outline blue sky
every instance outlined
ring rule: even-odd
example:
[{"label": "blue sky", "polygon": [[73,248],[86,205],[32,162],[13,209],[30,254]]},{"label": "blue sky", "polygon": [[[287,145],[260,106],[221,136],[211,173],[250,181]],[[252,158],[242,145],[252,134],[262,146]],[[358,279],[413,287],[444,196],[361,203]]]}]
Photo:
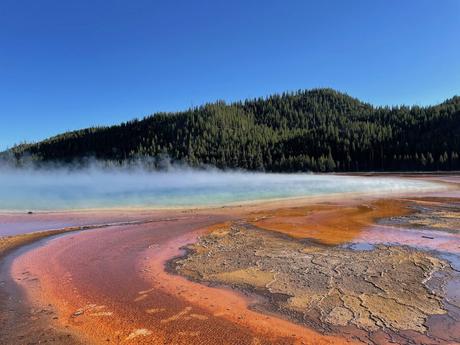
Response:
[{"label": "blue sky", "polygon": [[38,140],[63,131],[101,124],[112,124],[160,111],[175,111],[218,99],[230,101],[255,97],[288,90],[321,87],[332,87],[374,104],[433,104],[460,93],[460,0],[381,0],[225,1],[124,1],[112,0],[102,1],[0,0],[0,150],[22,141]]}]

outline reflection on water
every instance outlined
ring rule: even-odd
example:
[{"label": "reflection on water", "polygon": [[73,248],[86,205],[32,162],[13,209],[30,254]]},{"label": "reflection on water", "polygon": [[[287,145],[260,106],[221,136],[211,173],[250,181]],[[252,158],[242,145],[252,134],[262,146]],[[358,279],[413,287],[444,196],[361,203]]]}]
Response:
[{"label": "reflection on water", "polygon": [[375,246],[369,243],[362,243],[356,242],[358,243],[352,243],[348,245],[345,246],[345,249],[346,248],[358,251],[370,251],[374,249],[375,247]]},{"label": "reflection on water", "polygon": [[[460,272],[460,255],[453,254],[449,253],[442,253],[441,256],[443,258],[450,262],[452,268],[457,271]],[[460,285],[458,290],[459,292],[460,290]],[[459,244],[460,244],[460,243],[456,243]]]},{"label": "reflection on water", "polygon": [[[374,245],[379,243],[384,244],[403,245],[432,253],[450,264],[451,270],[444,272],[446,284],[440,287],[440,291],[434,291],[438,295],[444,295],[443,304],[446,313],[441,315],[432,315],[425,321],[428,328],[427,339],[420,335],[419,343],[432,343],[431,339],[438,338],[443,343],[456,343],[460,337],[460,230],[457,225],[460,214],[460,206],[457,199],[438,198],[421,198],[413,200],[411,206],[415,213],[394,218],[384,221],[385,225],[375,225],[364,230],[353,240],[362,245]],[[443,278],[435,275],[426,278],[428,287]]]},{"label": "reflection on water", "polygon": [[460,255],[460,234],[450,233],[442,231],[429,230],[399,227],[377,225],[371,227],[360,233],[358,237],[353,240],[358,243],[359,243],[407,245],[418,249],[427,250],[434,250],[442,252]]}]

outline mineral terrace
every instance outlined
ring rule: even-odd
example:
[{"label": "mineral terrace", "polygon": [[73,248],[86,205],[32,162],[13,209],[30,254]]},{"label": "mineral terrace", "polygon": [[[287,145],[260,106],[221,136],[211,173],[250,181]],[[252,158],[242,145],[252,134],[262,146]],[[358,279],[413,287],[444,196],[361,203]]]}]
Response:
[{"label": "mineral terrace", "polygon": [[341,246],[330,246],[290,237],[258,228],[245,222],[227,224],[200,238],[198,242],[187,247],[187,256],[172,261],[171,266],[177,273],[197,281],[229,286],[260,297],[254,308],[277,313],[298,323],[304,324],[327,333],[339,332],[345,329],[356,329],[365,334],[371,334],[375,332],[423,334],[427,332],[426,321],[429,316],[447,314],[444,305],[444,286],[454,273],[449,264],[436,256],[404,246],[377,245],[366,250],[356,250]]}]

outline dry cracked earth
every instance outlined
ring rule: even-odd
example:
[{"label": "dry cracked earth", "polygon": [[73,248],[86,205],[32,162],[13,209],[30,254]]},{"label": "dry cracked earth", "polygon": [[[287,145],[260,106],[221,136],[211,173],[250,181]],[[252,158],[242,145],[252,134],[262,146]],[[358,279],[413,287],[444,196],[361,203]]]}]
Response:
[{"label": "dry cracked earth", "polygon": [[460,342],[455,332],[446,332],[434,325],[432,319],[439,323],[453,322],[458,329],[460,301],[446,300],[446,285],[454,279],[458,279],[460,273],[454,270],[448,262],[431,253],[404,246],[393,246],[381,244],[356,250],[346,246],[332,246],[294,238],[268,231],[241,221],[222,226],[186,248],[187,255],[171,262],[171,269],[193,280],[210,284],[230,286],[251,295],[260,297],[258,303],[251,308],[279,314],[295,322],[312,327],[324,333],[336,333],[368,343],[394,342],[408,344],[412,343],[437,344]]}]

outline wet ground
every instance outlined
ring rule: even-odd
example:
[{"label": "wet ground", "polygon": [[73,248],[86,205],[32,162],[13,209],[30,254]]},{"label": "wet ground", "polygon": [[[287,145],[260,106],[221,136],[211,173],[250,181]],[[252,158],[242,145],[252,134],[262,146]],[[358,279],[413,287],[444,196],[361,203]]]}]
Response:
[{"label": "wet ground", "polygon": [[[12,251],[0,261],[0,343],[8,345],[42,343],[69,344],[340,344],[348,343],[449,344],[460,343],[460,236],[458,222],[460,210],[458,192],[450,191],[441,195],[381,199],[359,196],[354,198],[283,202],[235,207],[183,211],[176,210],[127,214],[79,215],[68,221],[64,213],[57,215],[21,215],[19,220],[31,221],[43,228],[47,225],[96,225],[100,227],[63,235]],[[13,224],[15,215],[11,215],[4,223]],[[17,225],[16,230],[22,232],[24,225]]]},{"label": "wet ground", "polygon": [[[175,271],[196,281],[229,286],[259,295],[262,299],[251,308],[278,313],[296,322],[330,334],[341,334],[352,340],[360,340],[366,343],[382,343],[383,338],[386,342],[447,344],[460,341],[460,337],[454,330],[460,328],[458,293],[446,291],[449,283],[460,279],[460,273],[451,267],[449,261],[432,254],[404,246],[363,244],[348,246],[331,246],[305,240],[299,240],[257,228],[246,223],[236,222],[201,238],[199,242],[188,247],[189,253],[186,258],[177,259],[172,264]],[[432,316],[439,316],[437,322],[446,325],[452,323],[448,333],[436,326],[430,327],[429,322]]]},{"label": "wet ground", "polygon": [[17,257],[25,253],[38,245],[43,245],[50,239],[44,239],[32,244],[26,245],[17,250],[13,253],[4,257],[0,264],[0,284],[0,344],[41,344],[50,343],[66,345],[82,345],[86,343],[81,337],[68,327],[60,327],[55,323],[58,320],[57,311],[51,303],[32,306],[24,291],[18,288],[17,282],[21,281],[29,284],[32,289],[40,289],[40,282],[38,277],[34,276],[29,272],[25,271],[15,279],[4,279],[11,276],[11,264]]},{"label": "wet ground", "polygon": [[55,230],[72,227],[95,227],[110,224],[136,222],[148,221],[155,218],[158,213],[164,216],[178,212],[135,210],[95,210],[81,211],[37,212],[31,211],[19,213],[21,212],[0,213],[0,238],[5,237],[31,233],[33,232]]},{"label": "wet ground", "polygon": [[274,312],[326,334],[341,334],[350,339],[357,339],[367,343],[460,344],[460,198],[425,197],[388,200],[350,205],[324,204],[252,213],[246,220],[223,225],[194,244],[187,247],[187,256],[171,262],[173,270],[195,281],[228,286],[258,295],[262,298],[253,308]]}]

